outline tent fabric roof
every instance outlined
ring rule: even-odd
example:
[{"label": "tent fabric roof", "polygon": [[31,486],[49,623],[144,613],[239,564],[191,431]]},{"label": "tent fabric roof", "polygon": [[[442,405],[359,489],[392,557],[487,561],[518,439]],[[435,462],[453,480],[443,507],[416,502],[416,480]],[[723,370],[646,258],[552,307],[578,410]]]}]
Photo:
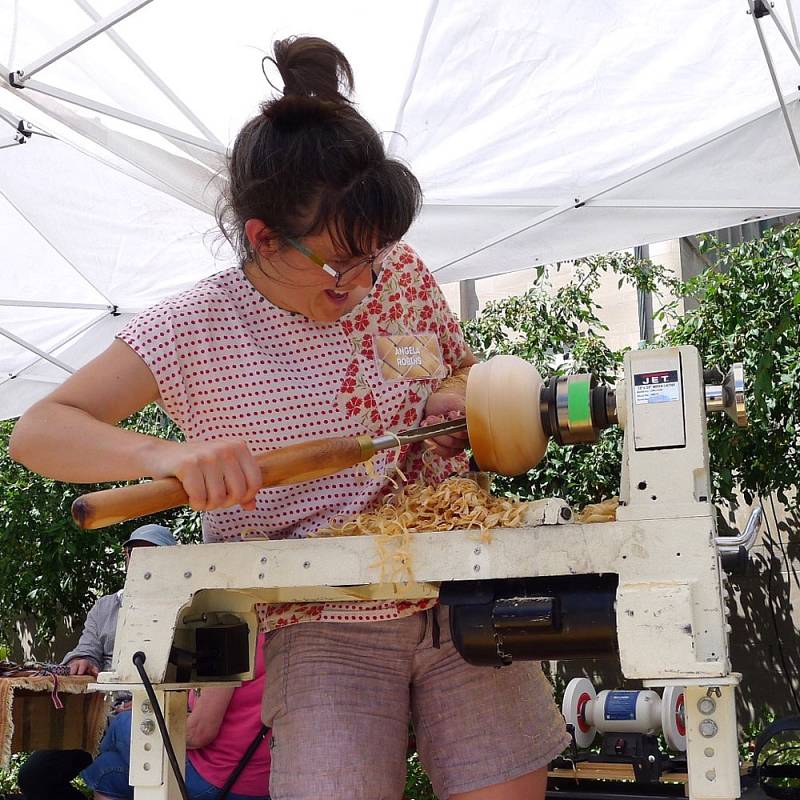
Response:
[{"label": "tent fabric roof", "polygon": [[[411,0],[397,8],[360,0],[333,4],[310,0],[278,5],[250,0],[193,4],[191,14],[176,0],[142,0],[141,8],[31,76],[20,90],[0,78],[0,227],[5,301],[0,297],[0,418],[16,414],[108,343],[121,318],[228,264],[228,252],[215,253],[212,212],[220,189],[224,150],[242,123],[272,91],[261,73],[261,59],[274,38],[308,32],[336,41],[353,63],[359,107],[385,136],[392,153],[409,162],[423,184],[426,204],[408,237],[443,282],[473,278],[800,211],[800,170],[746,0],[688,0],[644,5],[634,0],[570,0],[560,4],[525,4],[515,0]],[[0,0],[0,70],[5,73],[35,66],[41,57],[120,8],[121,0],[78,0],[73,3],[31,4]],[[759,21],[795,128],[799,130],[798,63],[768,17]],[[15,146],[13,123],[25,118],[59,140],[34,135]],[[153,122],[147,129],[104,113],[106,105]],[[777,0],[774,10],[788,32],[793,29],[790,0]],[[69,101],[77,96],[91,100],[86,108]]]}]

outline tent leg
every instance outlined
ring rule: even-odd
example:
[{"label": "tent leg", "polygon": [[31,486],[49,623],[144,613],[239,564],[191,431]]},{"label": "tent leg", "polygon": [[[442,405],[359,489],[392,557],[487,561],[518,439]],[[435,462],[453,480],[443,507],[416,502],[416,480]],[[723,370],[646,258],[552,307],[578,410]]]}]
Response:
[{"label": "tent leg", "polygon": [[748,0],[749,5],[761,47],[765,57],[770,74],[778,99],[794,152],[799,166],[800,166],[800,150],[775,70],[771,55],[760,25],[759,18],[768,14],[772,16],[773,20],[786,41],[794,57],[800,62],[800,57],[780,24],[776,19],[772,10],[761,0]]}]

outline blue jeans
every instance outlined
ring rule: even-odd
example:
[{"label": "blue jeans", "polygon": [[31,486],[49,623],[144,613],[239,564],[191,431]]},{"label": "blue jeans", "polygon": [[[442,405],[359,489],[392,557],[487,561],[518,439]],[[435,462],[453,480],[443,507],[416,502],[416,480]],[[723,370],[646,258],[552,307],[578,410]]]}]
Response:
[{"label": "blue jeans", "polygon": [[[115,716],[110,723],[100,745],[100,751],[94,762],[81,772],[81,776],[90,788],[100,793],[119,800],[133,800],[134,794],[129,782],[131,731],[131,711],[125,711]],[[201,776],[187,758],[185,777],[188,795],[193,800],[216,800],[222,790],[212,785]],[[230,792],[227,796],[228,800],[270,800],[266,795],[257,797]]]}]

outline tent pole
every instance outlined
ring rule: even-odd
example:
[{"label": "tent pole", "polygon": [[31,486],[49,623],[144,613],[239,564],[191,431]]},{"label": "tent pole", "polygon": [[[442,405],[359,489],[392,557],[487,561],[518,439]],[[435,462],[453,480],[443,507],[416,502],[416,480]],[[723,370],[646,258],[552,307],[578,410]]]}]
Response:
[{"label": "tent pole", "polygon": [[[653,309],[652,304],[652,295],[650,291],[637,288],[637,304],[639,327],[639,338],[641,342],[652,342],[654,337]],[[649,260],[650,253],[648,244],[643,245],[638,245],[634,247],[634,256],[636,260]]]},{"label": "tent pole", "polygon": [[[777,96],[794,152],[799,166],[800,166],[800,151],[780,86],[768,46],[765,39],[759,20],[762,15],[759,9],[766,9],[766,13],[770,13],[768,5],[760,0],[748,0],[755,27],[759,40]],[[793,55],[797,58],[797,54],[780,25],[776,22]]]},{"label": "tent pole", "polygon": [[[221,141],[216,136],[202,121],[170,88],[125,41],[116,31],[109,29],[107,33],[109,37],[117,46],[173,104],[209,141],[222,145]],[[86,0],[75,0],[79,7],[88,15],[97,21],[102,17]]]},{"label": "tent pole", "polygon": [[21,121],[18,117],[7,112],[2,108],[0,106],[0,119],[4,120],[16,130],[18,126]]},{"label": "tent pole", "polygon": [[3,148],[11,146],[13,144],[24,144],[31,136],[34,132],[29,123],[22,119],[11,114],[0,107],[0,118],[9,124],[16,132],[12,143],[3,144]]},{"label": "tent pole", "polygon": [[17,336],[4,328],[0,327],[0,335],[11,340],[23,348],[37,355],[72,375],[76,370],[65,363],[27,341]]},{"label": "tent pole", "polygon": [[[88,330],[93,327],[106,318],[107,314],[103,314],[93,319],[53,345],[51,351],[57,351]],[[37,360],[29,363],[16,372],[9,375],[4,379],[0,381],[0,385],[8,380],[17,378],[26,370],[36,365]],[[24,343],[20,345],[25,349],[31,352],[36,352]],[[67,371],[74,372],[74,369],[67,367]]]},{"label": "tent pole", "polygon": [[225,148],[220,144],[210,142],[175,129],[113,107],[37,81],[31,81],[16,87],[39,92],[65,102],[85,108],[158,133],[169,139],[180,141],[219,155],[225,155]]},{"label": "tent pole", "polygon": [[796,47],[800,50],[800,33],[799,35],[795,16],[792,7],[792,0],[786,0],[787,7],[790,19],[790,22],[795,43]]},{"label": "tent pole", "polygon": [[7,307],[35,307],[86,310],[98,310],[112,313],[117,313],[116,306],[84,303],[73,303],[52,301],[36,301],[16,300],[4,298],[0,298],[0,306]]},{"label": "tent pole", "polygon": [[104,18],[30,64],[23,69],[12,73],[14,83],[23,83],[38,72],[71,52],[151,2],[153,0],[133,0],[112,14]]},{"label": "tent pole", "polygon": [[459,316],[462,321],[467,320],[475,320],[479,313],[479,303],[474,279],[459,280],[459,289],[460,311]]},{"label": "tent pole", "polygon": [[[758,9],[762,7],[771,18],[788,47],[791,54],[800,66],[800,54],[782,24],[778,15],[772,7],[766,2],[762,2],[761,6],[756,7],[755,0],[751,0],[751,8],[753,12],[754,21],[757,21],[762,15]],[[796,38],[797,32],[794,26],[794,20],[792,16],[793,31]]]}]

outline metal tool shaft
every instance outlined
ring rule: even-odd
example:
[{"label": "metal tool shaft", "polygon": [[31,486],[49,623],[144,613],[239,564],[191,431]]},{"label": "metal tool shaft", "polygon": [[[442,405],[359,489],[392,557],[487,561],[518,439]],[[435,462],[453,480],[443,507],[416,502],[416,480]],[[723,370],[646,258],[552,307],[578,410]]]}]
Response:
[{"label": "metal tool shaft", "polygon": [[392,448],[440,436],[463,431],[467,428],[466,418],[461,418],[415,429],[412,429],[395,434],[385,434],[371,439],[376,451]]}]

